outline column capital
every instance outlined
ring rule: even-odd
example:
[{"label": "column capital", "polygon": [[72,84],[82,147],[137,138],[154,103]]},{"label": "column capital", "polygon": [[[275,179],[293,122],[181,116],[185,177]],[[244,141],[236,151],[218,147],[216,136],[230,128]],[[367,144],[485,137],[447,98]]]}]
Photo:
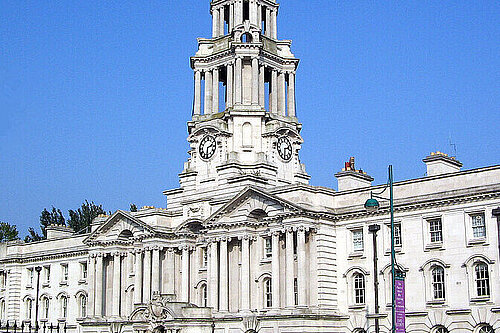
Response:
[{"label": "column capital", "polygon": [[182,244],[178,246],[178,249],[182,251],[187,250],[185,251],[190,251],[194,248],[191,245],[187,244]]},{"label": "column capital", "polygon": [[166,251],[170,253],[173,253],[177,250],[173,247],[168,247],[167,246]]},{"label": "column capital", "polygon": [[96,253],[90,253],[89,256],[89,258],[94,259],[98,256],[97,255]]},{"label": "column capital", "polygon": [[227,236],[221,236],[216,240],[223,242],[229,242],[231,241],[231,237]]}]

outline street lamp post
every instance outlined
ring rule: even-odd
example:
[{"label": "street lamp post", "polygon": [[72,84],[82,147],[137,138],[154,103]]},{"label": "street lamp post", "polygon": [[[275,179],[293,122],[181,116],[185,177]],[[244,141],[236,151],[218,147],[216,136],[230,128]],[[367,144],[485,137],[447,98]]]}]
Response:
[{"label": "street lamp post", "polygon": [[369,232],[371,232],[373,236],[373,254],[374,276],[374,291],[375,313],[375,332],[380,333],[379,320],[379,305],[378,284],[379,286],[378,277],[378,267],[377,244],[377,233],[380,229],[380,225],[374,224],[369,226]]},{"label": "street lamp post", "polygon": [[36,291],[35,310],[35,332],[38,332],[39,327],[38,323],[39,305],[39,297],[40,273],[42,269],[42,267],[41,266],[37,266],[36,265],[35,270],[37,274],[37,284]]},{"label": "street lamp post", "polygon": [[[389,165],[388,170],[388,183],[384,189],[378,194],[382,194],[389,186],[390,197],[389,200],[390,204],[391,236],[391,277],[392,299],[391,305],[392,315],[392,325],[391,332],[396,333],[396,320],[395,297],[395,254],[394,231],[394,211],[393,188],[393,169],[392,165]],[[367,200],[364,205],[367,211],[376,211],[380,206],[379,202],[373,197],[377,197],[380,199],[387,200],[386,198],[380,197],[372,193],[370,199]]]}]

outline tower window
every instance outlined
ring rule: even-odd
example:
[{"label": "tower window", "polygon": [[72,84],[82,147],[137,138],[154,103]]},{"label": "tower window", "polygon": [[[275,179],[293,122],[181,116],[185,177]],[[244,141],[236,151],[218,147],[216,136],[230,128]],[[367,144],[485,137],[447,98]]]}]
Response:
[{"label": "tower window", "polygon": [[251,43],[253,40],[252,35],[249,33],[244,33],[241,37],[241,42],[244,43]]}]

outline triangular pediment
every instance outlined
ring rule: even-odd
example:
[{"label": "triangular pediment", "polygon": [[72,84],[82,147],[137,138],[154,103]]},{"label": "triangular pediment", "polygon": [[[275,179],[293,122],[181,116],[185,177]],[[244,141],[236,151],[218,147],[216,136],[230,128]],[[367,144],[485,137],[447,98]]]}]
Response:
[{"label": "triangular pediment", "polygon": [[265,212],[266,217],[271,217],[289,213],[298,213],[307,211],[307,209],[298,205],[261,190],[254,187],[247,187],[227,203],[220,208],[205,221],[205,223],[217,223],[224,220],[239,219],[251,216],[255,212]]},{"label": "triangular pediment", "polygon": [[155,230],[150,226],[135,217],[129,213],[124,211],[119,210],[109,217],[108,220],[101,225],[84,240],[85,243],[94,242],[109,242],[123,240],[128,240],[120,236],[129,233],[131,240],[140,238],[144,236],[150,235],[155,233]]}]

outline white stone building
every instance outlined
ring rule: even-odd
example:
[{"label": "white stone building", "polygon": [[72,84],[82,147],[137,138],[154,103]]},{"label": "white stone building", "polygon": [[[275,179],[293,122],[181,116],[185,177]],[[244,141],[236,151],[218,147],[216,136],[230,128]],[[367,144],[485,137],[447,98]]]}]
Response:
[{"label": "white stone building", "polygon": [[[386,205],[376,213],[367,213],[363,206],[372,191],[378,192],[385,186],[371,186],[372,178],[356,169],[351,161],[337,174],[338,190],[308,185],[309,176],[299,158],[301,126],[295,112],[295,76],[299,60],[290,52],[291,41],[277,39],[278,4],[273,0],[216,0],[211,3],[213,34],[211,39],[199,39],[199,49],[191,60],[195,81],[193,115],[188,123],[190,156],[179,176],[181,187],[163,192],[168,198],[168,208],[145,207],[137,212],[120,211],[95,219],[91,234],[77,235],[62,227],[50,227],[47,240],[28,244],[13,242],[0,246],[0,321],[34,324],[37,289],[41,325],[57,324],[71,332],[101,333],[152,332],[375,332],[375,319],[379,319],[381,332],[389,332],[391,314],[389,210]],[[500,223],[500,166],[461,171],[459,161],[437,152],[425,158],[427,177],[394,183],[397,257],[399,268],[406,272],[406,332],[465,332],[484,333],[500,331],[499,227]],[[374,271],[373,237],[367,228],[375,223],[382,227],[377,236],[378,270]],[[379,314],[375,308],[374,276],[378,278]],[[41,267],[39,289],[35,267]]]}]

